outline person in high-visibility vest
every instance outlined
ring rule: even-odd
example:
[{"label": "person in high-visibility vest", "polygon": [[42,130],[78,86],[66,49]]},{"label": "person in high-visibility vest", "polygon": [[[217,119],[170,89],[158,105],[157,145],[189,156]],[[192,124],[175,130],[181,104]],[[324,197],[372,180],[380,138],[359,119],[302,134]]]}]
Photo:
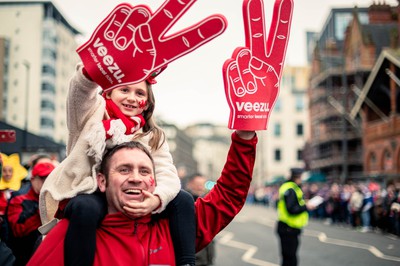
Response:
[{"label": "person in high-visibility vest", "polygon": [[300,187],[301,181],[301,174],[303,173],[303,169],[297,168],[292,168],[290,179],[286,182],[282,184],[279,190],[279,199],[277,207],[278,215],[277,234],[279,235],[282,260],[281,266],[294,266],[298,264],[297,256],[297,252],[300,242],[299,238],[302,228],[308,224],[308,211],[316,208],[310,204],[306,203],[303,197],[303,193]]}]

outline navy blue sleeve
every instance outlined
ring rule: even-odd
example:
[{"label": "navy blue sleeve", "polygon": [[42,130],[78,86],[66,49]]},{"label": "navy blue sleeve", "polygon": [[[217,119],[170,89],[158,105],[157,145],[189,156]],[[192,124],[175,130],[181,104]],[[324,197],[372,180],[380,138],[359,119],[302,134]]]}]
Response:
[{"label": "navy blue sleeve", "polygon": [[286,202],[286,207],[289,213],[293,215],[303,213],[301,212],[307,211],[307,209],[305,205],[301,206],[298,201],[297,198],[295,191],[292,189],[288,189],[284,194],[285,204]]}]

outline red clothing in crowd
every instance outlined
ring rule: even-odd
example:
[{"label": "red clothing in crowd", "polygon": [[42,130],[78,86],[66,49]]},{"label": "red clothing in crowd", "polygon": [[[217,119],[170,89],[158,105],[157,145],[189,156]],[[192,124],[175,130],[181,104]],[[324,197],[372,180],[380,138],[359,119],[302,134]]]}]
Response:
[{"label": "red clothing in crowd", "polygon": [[[173,246],[169,231],[168,218],[152,217],[145,217],[140,219],[132,220],[121,213],[107,215],[97,232],[97,241],[94,265],[175,265]],[[232,133],[232,143],[225,166],[219,179],[213,189],[203,198],[199,198],[195,203],[195,207],[197,223],[196,244],[196,250],[202,249],[224,228],[228,225],[244,205],[251,181],[255,159],[257,136],[250,140],[244,140]],[[27,265],[64,265],[64,239],[68,224],[68,220],[64,219],[58,223],[46,237],[30,261]]]},{"label": "red clothing in crowd", "polygon": [[9,229],[8,238],[8,246],[11,248],[16,259],[15,265],[25,265],[33,254],[36,243],[39,237],[41,236],[38,230],[39,226],[41,226],[41,222],[38,207],[38,201],[39,195],[31,188],[24,194],[17,194],[20,192],[13,192],[17,193],[10,199],[7,211],[7,217]]},{"label": "red clothing in crowd", "polygon": [[27,235],[33,231],[37,230],[40,225],[41,227],[41,222],[38,207],[38,201],[39,195],[31,189],[25,194],[15,196],[10,200],[7,215],[8,221],[13,233],[14,237],[22,237]]},{"label": "red clothing in crowd", "polygon": [[7,208],[7,203],[6,192],[4,191],[0,191],[0,216],[1,216],[5,214],[6,206]]}]

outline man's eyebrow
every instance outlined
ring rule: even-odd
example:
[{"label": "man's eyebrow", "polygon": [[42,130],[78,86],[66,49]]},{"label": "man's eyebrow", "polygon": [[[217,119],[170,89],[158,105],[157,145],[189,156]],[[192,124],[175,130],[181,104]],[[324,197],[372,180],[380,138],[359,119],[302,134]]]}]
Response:
[{"label": "man's eyebrow", "polygon": [[143,165],[139,167],[142,169],[146,169],[150,170],[154,169],[150,166],[146,165]]},{"label": "man's eyebrow", "polygon": [[117,164],[115,168],[116,169],[122,168],[123,167],[132,168],[133,167],[132,164],[128,163],[125,163],[121,164]]}]

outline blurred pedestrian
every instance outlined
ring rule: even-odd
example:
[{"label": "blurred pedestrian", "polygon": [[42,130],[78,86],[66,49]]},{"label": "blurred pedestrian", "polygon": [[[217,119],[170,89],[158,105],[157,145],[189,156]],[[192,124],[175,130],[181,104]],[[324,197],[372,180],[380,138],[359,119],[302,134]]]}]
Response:
[{"label": "blurred pedestrian", "polygon": [[[206,187],[207,178],[199,173],[197,173],[189,177],[186,184],[186,189],[193,197],[196,202],[197,198],[205,196],[208,191]],[[213,265],[215,257],[215,245],[214,240],[203,249],[196,253],[195,258],[196,256],[195,266],[206,266]]]},{"label": "blurred pedestrian", "polygon": [[384,217],[384,232],[390,233],[394,233],[395,231],[395,226],[393,212],[391,209],[392,204],[396,199],[396,189],[394,183],[390,182],[392,183],[387,184],[386,190],[386,194],[383,201]]},{"label": "blurred pedestrian", "polygon": [[397,197],[396,198],[391,205],[390,210],[391,210],[391,214],[393,217],[394,229],[394,233],[398,236],[400,236],[400,193],[398,190],[397,195]]},{"label": "blurred pedestrian", "polygon": [[31,184],[30,189],[24,193],[15,195],[10,199],[6,215],[8,226],[8,236],[7,245],[11,248],[16,259],[15,266],[24,265],[28,262],[34,251],[35,245],[40,238],[41,235],[37,229],[41,226],[41,222],[38,207],[39,194],[43,184],[48,175],[52,172],[55,167],[52,163],[48,162],[36,164],[33,168],[30,182]]},{"label": "blurred pedestrian", "polygon": [[362,225],[361,214],[361,212],[363,204],[364,197],[362,192],[359,186],[353,184],[351,187],[352,193],[349,202],[349,208],[351,215],[351,224],[353,228],[360,229]]},{"label": "blurred pedestrian", "polygon": [[2,177],[0,181],[0,216],[4,215],[7,203],[11,196],[11,193],[20,189],[21,185],[21,181],[26,177],[28,173],[26,169],[20,163],[20,158],[18,154],[12,154],[8,156],[5,154],[1,153],[2,161]]},{"label": "blurred pedestrian", "polygon": [[282,260],[281,266],[293,266],[298,265],[297,252],[300,242],[299,237],[303,227],[307,225],[308,221],[308,210],[314,209],[315,207],[304,200],[302,191],[300,187],[301,183],[301,175],[304,170],[297,168],[292,168],[290,178],[287,182],[283,183],[279,190],[278,215],[277,233],[280,238],[280,245]]},{"label": "blurred pedestrian", "polygon": [[32,174],[32,170],[36,164],[44,162],[52,163],[56,166],[55,162],[51,159],[49,155],[42,153],[38,153],[33,155],[29,158],[28,162],[24,164],[24,166],[28,171],[28,172],[27,176],[23,179],[21,183],[21,187],[18,193],[25,194],[30,189],[31,185],[30,179],[31,179]]},{"label": "blurred pedestrian", "polygon": [[[5,266],[12,266],[14,263],[15,262],[15,258],[10,248],[6,245],[4,241],[2,241],[3,232],[2,227],[3,223],[3,219],[0,215],[0,255],[1,253],[0,260],[0,265]],[[2,178],[2,168],[3,164],[2,157],[0,154],[0,181]]]},{"label": "blurred pedestrian", "polygon": [[371,212],[373,209],[373,199],[372,194],[368,188],[367,186],[363,185],[361,189],[362,189],[363,197],[363,202],[361,212],[362,223],[362,227],[361,232],[369,232],[371,229]]}]

